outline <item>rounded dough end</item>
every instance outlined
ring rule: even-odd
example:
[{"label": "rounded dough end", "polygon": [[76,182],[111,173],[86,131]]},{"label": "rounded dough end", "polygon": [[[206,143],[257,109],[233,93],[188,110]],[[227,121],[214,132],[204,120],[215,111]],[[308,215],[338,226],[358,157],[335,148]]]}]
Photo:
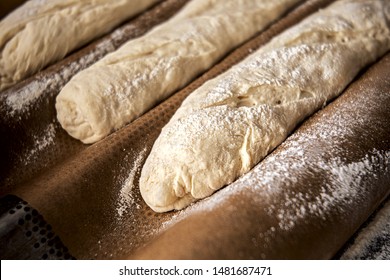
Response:
[{"label": "rounded dough end", "polygon": [[57,113],[57,118],[62,127],[66,130],[68,134],[86,144],[91,144],[101,139],[106,135],[93,123],[99,124],[90,119],[93,113],[93,110],[88,102],[75,102],[76,98],[68,98],[69,95],[74,96],[81,96],[81,94],[67,91],[63,90],[57,97],[55,106]]},{"label": "rounded dough end", "polygon": [[[151,182],[147,179],[140,181],[140,191],[143,198],[146,203],[153,211],[158,212],[167,212],[173,210],[180,210],[187,206],[196,200],[190,193],[179,193],[180,197],[175,191],[174,187],[163,183]],[[143,176],[140,178],[150,178],[150,176]]]}]

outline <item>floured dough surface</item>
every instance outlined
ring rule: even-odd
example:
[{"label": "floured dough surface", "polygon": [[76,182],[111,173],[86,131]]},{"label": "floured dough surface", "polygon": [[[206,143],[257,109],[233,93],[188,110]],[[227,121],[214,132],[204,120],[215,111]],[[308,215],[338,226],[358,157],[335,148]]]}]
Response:
[{"label": "floured dough surface", "polygon": [[208,68],[230,50],[264,28],[300,0],[261,1],[243,0],[197,0],[190,2],[175,16],[140,38],[128,42],[115,52],[111,53],[95,64],[74,76],[59,94],[56,101],[57,117],[63,128],[72,136],[86,143],[96,142],[115,130],[132,121],[159,102],[188,83],[199,74]]},{"label": "floured dough surface", "polygon": [[140,1],[128,0],[120,0],[116,1],[106,0],[54,0],[48,1],[32,0],[27,2],[5,18],[0,23],[0,90],[6,89],[17,82],[35,73],[44,67],[63,58],[71,51],[93,39],[107,32],[126,19],[145,9],[157,0],[144,0]]},{"label": "floured dough surface", "polygon": [[206,83],[195,91],[186,99],[167,125],[163,129],[143,167],[140,180],[141,194],[148,205],[154,210],[160,212],[183,208],[192,202],[210,195],[248,171],[286,138],[291,131],[306,117],[323,106],[326,102],[340,94],[362,68],[371,63],[390,49],[390,2],[377,0],[339,1],[307,18],[302,22],[276,37],[268,44],[220,76]]}]

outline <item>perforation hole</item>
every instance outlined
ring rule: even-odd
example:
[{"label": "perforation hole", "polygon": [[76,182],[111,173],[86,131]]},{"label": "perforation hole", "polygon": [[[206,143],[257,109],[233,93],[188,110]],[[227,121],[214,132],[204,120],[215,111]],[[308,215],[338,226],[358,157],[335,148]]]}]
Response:
[{"label": "perforation hole", "polygon": [[[38,212],[25,202],[20,201],[16,201],[5,213],[9,215],[9,219],[14,220],[15,222],[14,226],[20,228],[16,232],[17,236],[15,238],[22,241],[19,247],[13,247],[13,250],[30,250],[30,257],[33,259],[44,259],[42,260],[51,259],[74,259],[63,244],[59,237],[52,232],[52,228],[43,218]],[[24,241],[19,239],[24,238]]]}]

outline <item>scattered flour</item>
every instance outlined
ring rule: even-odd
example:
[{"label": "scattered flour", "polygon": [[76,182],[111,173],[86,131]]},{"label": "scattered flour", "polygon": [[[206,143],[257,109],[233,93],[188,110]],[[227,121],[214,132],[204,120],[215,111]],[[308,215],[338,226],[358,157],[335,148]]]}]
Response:
[{"label": "scattered flour", "polygon": [[34,144],[32,149],[27,150],[27,151],[23,157],[23,163],[26,167],[31,161],[35,161],[38,157],[39,153],[46,149],[51,145],[54,143],[54,139],[56,134],[55,125],[54,123],[50,123],[47,127],[48,128],[44,129],[40,135],[33,135]]},{"label": "scattered flour", "polygon": [[42,94],[44,88],[41,82],[36,80],[34,80],[29,86],[28,88],[24,88],[19,91],[18,94],[15,94],[9,95],[6,101],[7,106],[10,108],[10,115],[13,116],[16,112],[21,111],[22,111],[31,103],[39,98]]},{"label": "scattered flour", "polygon": [[[327,180],[321,183],[321,187],[316,186],[318,191],[311,191],[312,186],[308,182],[308,190],[304,193],[300,192],[296,192],[292,189],[285,189],[282,208],[279,203],[272,204],[268,211],[269,215],[276,215],[280,230],[290,230],[295,226],[297,222],[303,222],[309,216],[316,216],[326,220],[329,213],[335,209],[341,213],[350,205],[356,204],[356,201],[360,201],[367,193],[364,182],[364,178],[378,168],[388,168],[390,165],[390,151],[377,151],[375,149],[359,161],[347,163],[343,159],[336,157],[328,161],[319,159],[317,166],[312,167],[315,172],[327,174]],[[277,172],[274,176],[280,176]],[[289,182],[294,182],[293,178]],[[381,171],[386,172],[386,170]]]},{"label": "scattered flour", "polygon": [[[379,151],[375,149],[359,161],[347,163],[343,159],[336,157],[328,161],[324,159],[317,159],[315,166],[311,166],[313,172],[327,173],[327,181],[322,183],[321,187],[308,185],[307,192],[295,192],[293,186],[300,179],[285,174],[293,174],[307,166],[310,157],[297,142],[290,142],[289,147],[279,153],[270,156],[248,173],[235,182],[209,197],[193,204],[183,210],[177,212],[168,220],[164,222],[159,230],[163,231],[197,212],[210,212],[219,207],[231,197],[240,192],[248,192],[248,197],[254,192],[262,194],[253,195],[253,199],[258,197],[271,199],[277,197],[277,201],[273,201],[266,210],[269,215],[275,217],[278,221],[279,230],[289,231],[293,229],[298,222],[304,222],[308,216],[317,216],[325,221],[330,211],[336,208],[340,211],[345,211],[340,205],[355,203],[356,199],[365,195],[365,190],[361,184],[366,176],[370,174],[374,169],[382,168],[381,172],[390,172],[390,151]],[[265,236],[274,232],[275,228],[271,226],[268,231],[262,234]],[[283,194],[281,200],[277,193]],[[290,160],[280,160],[286,157]],[[312,187],[318,191],[311,191]]]},{"label": "scattered flour", "polygon": [[[138,155],[135,159],[132,167],[127,177],[123,178],[119,178],[119,182],[121,183],[121,187],[119,197],[117,204],[117,212],[119,219],[127,212],[133,204],[139,210],[141,206],[136,202],[134,194],[134,183],[135,177],[140,171],[146,155],[146,146]],[[123,167],[120,173],[122,174],[127,170],[123,170]],[[124,160],[126,161],[129,157],[127,155]]]}]

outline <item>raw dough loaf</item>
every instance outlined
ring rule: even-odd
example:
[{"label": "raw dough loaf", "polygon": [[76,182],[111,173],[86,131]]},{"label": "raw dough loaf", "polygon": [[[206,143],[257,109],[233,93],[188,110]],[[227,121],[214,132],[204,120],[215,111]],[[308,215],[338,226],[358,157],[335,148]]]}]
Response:
[{"label": "raw dough loaf", "polygon": [[243,61],[215,79],[209,81],[190,95],[163,129],[143,167],[140,180],[140,190],[145,201],[152,209],[159,212],[182,208],[194,201],[210,195],[248,171],[286,138],[291,131],[304,119],[340,93],[364,66],[374,61],[390,49],[390,2],[386,0],[364,1],[349,0],[339,1],[307,18],[301,23],[286,31]]},{"label": "raw dough loaf", "polygon": [[56,100],[57,117],[64,129],[72,136],[86,143],[92,143],[101,139],[113,131],[132,121],[159,102],[186,84],[197,75],[209,67],[230,50],[262,29],[279,17],[299,0],[260,1],[244,0],[213,0],[196,0],[189,3],[175,16],[140,38],[130,41],[115,52],[110,54],[95,64],[74,76],[70,82],[62,89]]},{"label": "raw dough loaf", "polygon": [[9,15],[0,22],[0,91],[31,75],[48,65],[63,58],[66,54],[93,39],[107,32],[126,19],[145,9],[157,0],[121,0],[117,1],[105,0],[53,0],[49,1],[31,0]]}]

